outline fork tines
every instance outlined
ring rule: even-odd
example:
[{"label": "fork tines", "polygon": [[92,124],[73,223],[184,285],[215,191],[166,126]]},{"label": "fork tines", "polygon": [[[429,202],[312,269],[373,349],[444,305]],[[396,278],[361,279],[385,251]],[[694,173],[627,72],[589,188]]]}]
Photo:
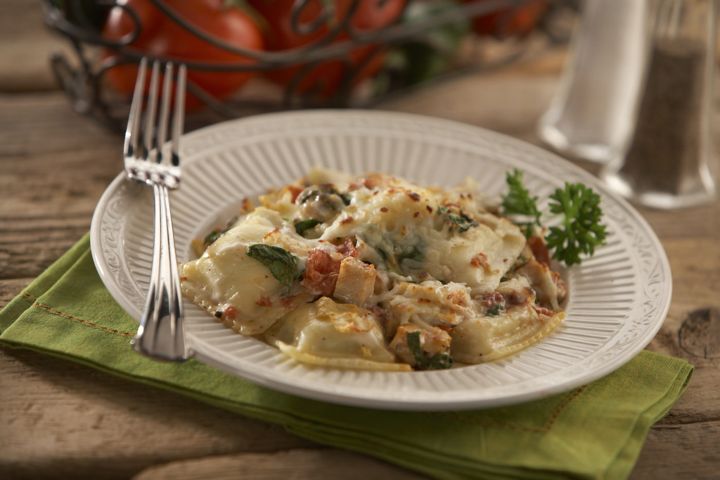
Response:
[{"label": "fork tines", "polygon": [[[174,105],[171,128],[169,125],[171,98],[173,94],[173,81],[174,67],[172,63],[165,64],[163,78],[162,95],[158,117],[158,85],[160,81],[160,62],[154,60],[147,96],[147,100],[144,110],[143,105],[145,93],[147,59],[143,58],[140,63],[129,114],[124,144],[125,169],[129,178],[150,184],[162,184],[169,188],[177,188],[180,178],[178,145],[184,122],[184,107],[186,83],[186,66],[181,64],[178,69],[176,81]],[[168,128],[172,129],[170,146],[166,145]]]}]

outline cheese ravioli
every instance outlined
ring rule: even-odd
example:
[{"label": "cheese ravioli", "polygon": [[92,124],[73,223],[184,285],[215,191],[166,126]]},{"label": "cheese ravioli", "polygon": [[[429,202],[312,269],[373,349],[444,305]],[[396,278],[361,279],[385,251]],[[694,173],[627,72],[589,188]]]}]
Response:
[{"label": "cheese ravioli", "polygon": [[546,337],[563,320],[562,303],[567,293],[562,278],[541,260],[549,257],[541,234],[528,238],[509,220],[500,216],[493,204],[484,199],[471,180],[454,189],[422,187],[393,176],[378,174],[354,177],[326,170],[314,170],[302,179],[261,196],[258,208],[244,206],[243,216],[197,242],[199,258],[182,265],[181,283],[184,296],[241,334],[254,336],[272,345],[296,361],[317,366],[395,371],[447,368],[455,364],[482,363],[514,353]]}]

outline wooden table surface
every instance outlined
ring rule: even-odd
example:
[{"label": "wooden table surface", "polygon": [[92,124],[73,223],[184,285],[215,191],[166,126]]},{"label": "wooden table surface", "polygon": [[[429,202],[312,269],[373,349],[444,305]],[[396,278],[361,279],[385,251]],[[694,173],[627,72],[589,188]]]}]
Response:
[{"label": "wooden table surface", "polygon": [[[324,447],[288,434],[281,428],[250,420],[176,395],[125,381],[77,364],[26,351],[2,349],[0,355],[0,478],[200,478],[295,479],[340,478],[412,479],[420,476],[364,456]],[[57,89],[47,68],[47,53],[64,47],[41,27],[39,4],[18,0],[0,2],[0,296],[0,308],[88,230],[93,208],[106,186],[119,171],[121,139],[92,121],[72,112],[65,97]],[[720,284],[720,201],[711,205],[675,212],[640,210],[659,235],[672,265],[674,294],[669,316],[649,349],[688,359],[697,368],[686,394],[669,414],[651,430],[632,478],[718,478],[720,470],[720,322],[718,290]],[[564,55],[552,52],[537,60],[491,74],[466,76],[382,105],[386,109],[427,114],[463,121],[536,142],[534,127],[555,88]]]}]

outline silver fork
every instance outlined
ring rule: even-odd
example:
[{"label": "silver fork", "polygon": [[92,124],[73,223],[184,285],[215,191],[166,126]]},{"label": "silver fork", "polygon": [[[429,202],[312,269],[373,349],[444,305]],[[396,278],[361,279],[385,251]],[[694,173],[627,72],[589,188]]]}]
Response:
[{"label": "silver fork", "polygon": [[154,230],[153,257],[149,291],[138,331],[132,342],[134,350],[157,359],[179,361],[186,360],[191,355],[185,344],[183,321],[183,311],[168,192],[179,187],[181,175],[179,151],[179,138],[183,130],[186,68],[183,64],[178,68],[170,145],[166,145],[172,92],[173,65],[169,62],[165,68],[159,118],[157,118],[159,72],[160,66],[158,61],[153,62],[146,112],[143,120],[142,108],[147,67],[147,60],[143,58],[140,64],[129,115],[124,144],[124,163],[127,177],[153,187],[154,196]]}]

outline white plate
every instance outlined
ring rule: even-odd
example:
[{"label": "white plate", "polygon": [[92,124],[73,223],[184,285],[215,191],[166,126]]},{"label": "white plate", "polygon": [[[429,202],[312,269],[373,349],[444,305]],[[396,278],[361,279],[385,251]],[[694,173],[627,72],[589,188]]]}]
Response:
[{"label": "white plate", "polygon": [[[604,376],[630,360],[652,340],[666,316],[671,296],[671,275],[666,255],[650,227],[629,204],[607,191],[594,177],[548,152],[500,134],[449,121],[396,113],[356,111],[315,111],[265,115],[223,123],[192,132],[182,139],[183,185],[171,196],[179,261],[190,259],[190,242],[239,205],[242,199],[294,180],[316,164],[352,173],[379,171],[398,175],[423,184],[453,186],[469,175],[477,179],[490,195],[502,192],[505,172],[513,167],[523,169],[529,189],[543,200],[565,181],[586,183],[601,193],[609,235],[607,244],[598,250],[595,257],[568,271],[569,298],[566,321],[556,332],[538,344],[502,361],[441,371],[401,373],[353,371],[308,367],[295,363],[267,345],[232,332],[193,305],[185,301],[188,342],[200,360],[265,386],[294,394],[332,402],[371,407],[414,410],[446,410],[497,406],[535,399],[566,390]],[[152,244],[152,205],[149,189],[128,182],[121,173],[107,189],[95,210],[91,230],[92,257],[103,281],[117,302],[136,319],[140,317],[150,272]]]}]

